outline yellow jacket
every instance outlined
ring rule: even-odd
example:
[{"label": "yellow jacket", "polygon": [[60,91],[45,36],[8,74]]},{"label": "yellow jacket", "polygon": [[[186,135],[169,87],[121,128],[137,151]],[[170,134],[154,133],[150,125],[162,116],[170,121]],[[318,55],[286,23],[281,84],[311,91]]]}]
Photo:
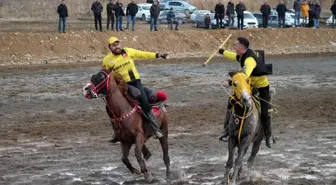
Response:
[{"label": "yellow jacket", "polygon": [[155,59],[156,57],[156,53],[142,51],[130,48],[124,48],[122,49],[126,52],[121,52],[123,53],[119,55],[115,55],[112,53],[110,53],[104,57],[103,62],[104,67],[108,70],[111,69],[115,72],[121,75],[126,83],[129,82],[140,79],[140,75],[137,70],[135,66],[134,59],[146,58],[147,59]]},{"label": "yellow jacket", "polygon": [[[251,74],[254,69],[257,65],[257,63],[254,58],[250,57],[248,57],[244,62],[244,66],[246,75],[250,77],[252,87],[258,88],[262,88],[268,86],[269,84],[269,82],[266,76],[251,76]],[[231,60],[237,61],[237,54],[233,52],[225,50],[223,54],[224,57]]]},{"label": "yellow jacket", "polygon": [[303,17],[308,17],[309,15],[309,5],[306,3],[302,3],[301,8],[302,13]]}]

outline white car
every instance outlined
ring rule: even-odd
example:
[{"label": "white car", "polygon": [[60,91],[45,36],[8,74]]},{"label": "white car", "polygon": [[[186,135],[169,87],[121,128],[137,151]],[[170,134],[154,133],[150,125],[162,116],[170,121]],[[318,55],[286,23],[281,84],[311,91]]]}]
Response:
[{"label": "white car", "polygon": [[326,25],[331,26],[332,24],[333,15],[331,15],[326,21]]},{"label": "white car", "polygon": [[[244,29],[249,28],[258,28],[259,26],[257,18],[250,12],[248,11],[244,11],[244,20],[243,27]],[[235,17],[234,22],[234,27],[237,27],[238,20],[237,17]]]},{"label": "white car", "polygon": [[196,21],[196,16],[199,14],[204,15],[209,14],[210,16],[211,12],[210,10],[197,10],[191,14],[190,18],[190,22],[193,23]]},{"label": "white car", "polygon": [[149,17],[150,17],[150,7],[153,5],[149,3],[139,3],[138,5],[137,3],[138,9],[138,13],[137,11],[136,18],[139,19],[140,19],[144,21]]}]

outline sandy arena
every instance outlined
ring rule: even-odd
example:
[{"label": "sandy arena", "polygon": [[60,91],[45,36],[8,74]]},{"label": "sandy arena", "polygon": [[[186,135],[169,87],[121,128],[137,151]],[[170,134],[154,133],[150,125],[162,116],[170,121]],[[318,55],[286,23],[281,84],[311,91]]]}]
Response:
[{"label": "sandy arena", "polygon": [[[50,66],[42,68],[17,68],[2,70],[0,74],[1,98],[0,105],[0,175],[0,184],[114,184],[146,184],[143,180],[143,176],[132,175],[121,162],[120,145],[109,143],[112,131],[102,100],[85,100],[81,94],[81,89],[100,66],[72,67],[65,66],[54,68]],[[336,184],[336,118],[335,113],[336,91],[335,57],[316,57],[296,59],[269,59],[267,63],[273,63],[275,73],[269,77],[272,86],[278,90],[273,102],[278,106],[278,113],[273,115],[273,131],[277,141],[272,149],[267,149],[264,142],[256,159],[252,181],[240,180],[240,184],[283,185],[332,185]],[[217,140],[221,133],[224,110],[228,96],[221,86],[223,80],[227,78],[228,69],[237,69],[239,65],[217,58],[206,68],[200,67],[205,58],[198,59],[177,59],[142,62],[138,65],[145,85],[166,91],[169,96],[168,105],[170,125],[169,142],[172,172],[172,178],[166,180],[161,148],[158,141],[150,138],[148,145],[153,155],[147,164],[155,179],[154,184],[202,184],[206,185],[217,184],[222,181],[227,155],[227,144]],[[132,150],[130,157],[133,164],[138,167]],[[243,165],[246,167],[246,157]]]}]

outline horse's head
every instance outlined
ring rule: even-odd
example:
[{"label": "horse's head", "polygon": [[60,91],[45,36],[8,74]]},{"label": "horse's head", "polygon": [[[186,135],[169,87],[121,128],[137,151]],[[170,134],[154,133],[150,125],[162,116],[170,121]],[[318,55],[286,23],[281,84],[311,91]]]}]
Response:
[{"label": "horse's head", "polygon": [[119,88],[123,94],[127,92],[127,85],[123,80],[121,76],[112,72],[111,74],[109,70],[102,69],[101,71],[96,74],[92,75],[90,83],[86,85],[83,89],[83,93],[86,98],[91,99],[92,97],[96,98],[99,97],[103,97],[113,93]]},{"label": "horse's head", "polygon": [[252,106],[252,93],[251,89],[250,80],[248,76],[243,72],[233,72],[229,73],[232,78],[232,85],[236,98],[244,104],[245,106],[250,107]]}]

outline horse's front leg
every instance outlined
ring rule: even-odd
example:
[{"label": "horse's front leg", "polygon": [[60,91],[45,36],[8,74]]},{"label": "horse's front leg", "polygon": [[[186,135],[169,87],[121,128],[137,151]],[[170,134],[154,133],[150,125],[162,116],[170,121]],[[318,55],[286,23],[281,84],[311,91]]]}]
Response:
[{"label": "horse's front leg", "polygon": [[228,155],[228,160],[226,164],[226,167],[224,175],[224,184],[228,184],[230,180],[228,179],[230,179],[229,175],[231,168],[232,170],[233,164],[233,159],[235,151],[235,145],[236,147],[235,141],[234,141],[230,138],[229,137],[228,144],[228,150],[229,154]]},{"label": "horse's front leg", "polygon": [[238,148],[238,155],[235,161],[234,174],[233,172],[232,180],[232,184],[235,184],[236,181],[238,176],[238,173],[242,165],[243,158],[245,153],[246,148],[248,147],[248,143],[246,139],[244,142],[242,142]]},{"label": "horse's front leg", "polygon": [[144,133],[142,132],[138,132],[137,135],[136,140],[135,155],[139,164],[140,168],[141,168],[141,172],[144,173],[144,177],[147,182],[149,183],[153,181],[153,177],[152,176],[147,170],[145,162],[142,156],[142,150],[144,143],[145,139],[144,137]]},{"label": "horse's front leg", "polygon": [[141,172],[133,167],[130,162],[128,158],[130,149],[132,145],[132,144],[121,142],[121,148],[123,157],[122,155],[122,161],[131,172],[131,173],[136,174],[141,174]]},{"label": "horse's front leg", "polygon": [[[238,172],[238,178],[241,178],[241,174],[243,173],[243,165],[241,165]],[[243,156],[245,156],[247,152],[248,148],[247,146],[246,149],[245,148]]]}]

